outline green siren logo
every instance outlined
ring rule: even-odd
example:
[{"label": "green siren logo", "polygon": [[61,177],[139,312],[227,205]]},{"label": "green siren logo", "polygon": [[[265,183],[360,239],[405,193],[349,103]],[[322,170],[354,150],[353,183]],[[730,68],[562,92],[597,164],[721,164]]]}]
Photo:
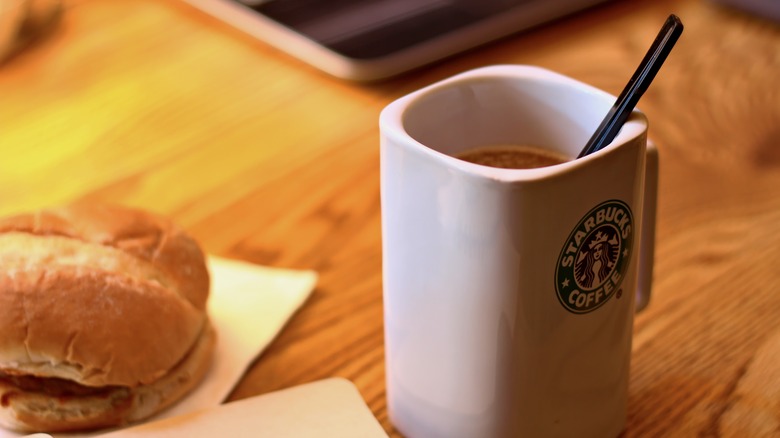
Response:
[{"label": "green siren logo", "polygon": [[562,305],[571,312],[580,314],[592,311],[600,307],[617,293],[620,298],[620,286],[629,263],[632,245],[634,225],[630,208],[623,201],[611,200],[603,203],[594,208],[583,217],[569,236],[559,256],[556,271],[556,287],[557,295]]}]

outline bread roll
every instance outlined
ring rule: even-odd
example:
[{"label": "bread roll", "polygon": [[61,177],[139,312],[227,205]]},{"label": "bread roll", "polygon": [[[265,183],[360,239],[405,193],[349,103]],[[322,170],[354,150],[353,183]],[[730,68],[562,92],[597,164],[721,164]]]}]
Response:
[{"label": "bread roll", "polygon": [[88,429],[118,425],[143,419],[165,408],[194,387],[206,375],[216,341],[205,311],[210,281],[203,254],[196,242],[168,220],[145,212],[120,207],[82,203],[58,209],[0,219],[0,424],[25,432],[50,432]]}]

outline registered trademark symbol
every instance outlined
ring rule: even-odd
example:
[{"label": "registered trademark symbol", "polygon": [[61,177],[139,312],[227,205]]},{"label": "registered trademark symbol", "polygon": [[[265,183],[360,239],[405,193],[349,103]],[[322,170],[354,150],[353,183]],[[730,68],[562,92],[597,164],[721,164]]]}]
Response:
[{"label": "registered trademark symbol", "polygon": [[622,294],[622,289],[618,289],[618,291],[616,293],[616,297],[617,299],[621,298]]}]

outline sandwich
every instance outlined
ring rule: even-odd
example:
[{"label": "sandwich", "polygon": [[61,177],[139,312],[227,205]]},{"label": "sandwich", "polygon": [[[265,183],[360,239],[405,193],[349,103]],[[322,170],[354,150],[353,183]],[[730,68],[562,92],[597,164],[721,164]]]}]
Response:
[{"label": "sandwich", "polygon": [[209,369],[216,339],[206,311],[209,288],[209,275],[202,250],[194,240],[167,219],[143,211],[121,207],[80,203],[56,209],[0,219],[0,426],[23,432],[52,432],[79,431],[123,425],[145,419],[181,399],[201,382]]}]

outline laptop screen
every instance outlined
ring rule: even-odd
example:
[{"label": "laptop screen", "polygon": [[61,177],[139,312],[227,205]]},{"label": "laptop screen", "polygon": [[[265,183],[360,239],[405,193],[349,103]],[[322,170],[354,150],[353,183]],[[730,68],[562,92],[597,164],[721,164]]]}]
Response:
[{"label": "laptop screen", "polygon": [[[497,15],[523,4],[540,0],[283,0],[255,1],[248,0],[241,3],[347,57],[358,59],[377,58],[456,31],[478,22],[490,16]],[[555,0],[541,0],[548,2]]]}]

